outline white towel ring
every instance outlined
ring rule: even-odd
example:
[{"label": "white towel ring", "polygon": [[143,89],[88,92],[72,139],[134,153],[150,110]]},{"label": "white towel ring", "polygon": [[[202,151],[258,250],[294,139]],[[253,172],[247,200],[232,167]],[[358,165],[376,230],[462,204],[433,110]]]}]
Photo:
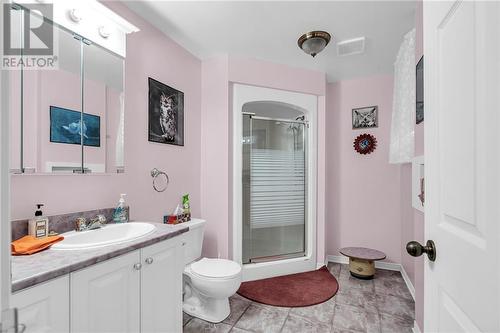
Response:
[{"label": "white towel ring", "polygon": [[[168,187],[169,183],[169,179],[168,175],[164,172],[159,170],[156,168],[155,168],[151,170],[151,175],[153,179],[152,183],[153,185],[154,190],[158,192],[164,192]],[[156,182],[159,176],[163,176],[165,179],[165,185],[162,187],[157,186]]]}]

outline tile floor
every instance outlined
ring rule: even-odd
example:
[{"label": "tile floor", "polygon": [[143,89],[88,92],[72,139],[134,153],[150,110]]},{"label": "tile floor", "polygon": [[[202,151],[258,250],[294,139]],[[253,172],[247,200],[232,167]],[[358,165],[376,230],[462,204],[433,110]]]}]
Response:
[{"label": "tile floor", "polygon": [[386,270],[378,270],[375,279],[366,281],[351,277],[347,265],[329,263],[328,267],[330,271],[338,280],[340,288],[338,293],[328,301],[318,305],[308,307],[294,308],[275,307],[253,302],[236,294],[230,299],[231,313],[229,317],[221,323],[213,324],[204,321],[184,314],[184,333],[224,333],[228,332],[241,333],[255,332],[270,333],[278,332],[287,333],[344,333],[372,332],[383,333],[411,333],[414,319],[414,302],[400,273]]}]

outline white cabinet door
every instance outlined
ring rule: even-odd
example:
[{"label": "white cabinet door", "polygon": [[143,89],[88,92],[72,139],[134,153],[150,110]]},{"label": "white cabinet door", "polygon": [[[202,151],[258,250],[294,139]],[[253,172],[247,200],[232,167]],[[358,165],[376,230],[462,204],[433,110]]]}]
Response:
[{"label": "white cabinet door", "polygon": [[437,255],[435,263],[426,260],[425,275],[425,332],[500,332],[500,208],[500,151],[498,143],[500,116],[500,3],[496,1],[455,1],[424,1],[425,153],[426,198],[425,219],[426,237],[435,241]]},{"label": "white cabinet door", "polygon": [[143,333],[159,332],[166,333],[173,333],[182,332],[182,283],[183,261],[183,248],[180,243],[180,239],[171,239],[142,249],[142,265],[141,298],[141,328]]},{"label": "white cabinet door", "polygon": [[70,327],[69,320],[69,278],[66,274],[66,276],[49,281],[13,294],[11,300],[11,306],[18,308],[19,318],[19,323],[26,326],[26,333],[38,332],[57,333],[64,333],[69,332]]},{"label": "white cabinet door", "polygon": [[105,332],[118,332],[123,333],[128,332],[139,333],[140,325],[140,268],[134,265],[140,264],[140,250],[121,256],[101,263],[71,274],[71,332],[90,332],[94,333]]}]

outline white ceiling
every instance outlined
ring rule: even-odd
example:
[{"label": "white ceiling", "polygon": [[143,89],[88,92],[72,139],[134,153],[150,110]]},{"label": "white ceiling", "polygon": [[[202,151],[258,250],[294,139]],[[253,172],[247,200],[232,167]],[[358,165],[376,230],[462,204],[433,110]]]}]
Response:
[{"label": "white ceiling", "polygon": [[[204,59],[221,54],[250,57],[298,67],[326,72],[329,82],[377,74],[392,73],[396,54],[404,34],[414,27],[415,1],[251,1],[167,1],[143,0],[126,2],[127,6],[157,27],[200,59]],[[300,35],[311,30],[326,30],[333,36],[333,40],[324,51],[314,58],[302,52],[297,46],[297,40]],[[336,56],[336,42],[363,36],[367,37],[365,54],[342,57]]]}]

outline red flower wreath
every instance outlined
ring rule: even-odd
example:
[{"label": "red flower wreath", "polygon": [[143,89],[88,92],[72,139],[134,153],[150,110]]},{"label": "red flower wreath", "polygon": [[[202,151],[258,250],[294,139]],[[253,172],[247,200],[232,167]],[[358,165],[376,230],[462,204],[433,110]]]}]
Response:
[{"label": "red flower wreath", "polygon": [[375,137],[373,135],[364,133],[366,134],[364,134],[359,135],[354,141],[354,145],[353,143],[354,148],[358,153],[363,154],[369,154],[374,151],[377,145],[377,141]]}]

